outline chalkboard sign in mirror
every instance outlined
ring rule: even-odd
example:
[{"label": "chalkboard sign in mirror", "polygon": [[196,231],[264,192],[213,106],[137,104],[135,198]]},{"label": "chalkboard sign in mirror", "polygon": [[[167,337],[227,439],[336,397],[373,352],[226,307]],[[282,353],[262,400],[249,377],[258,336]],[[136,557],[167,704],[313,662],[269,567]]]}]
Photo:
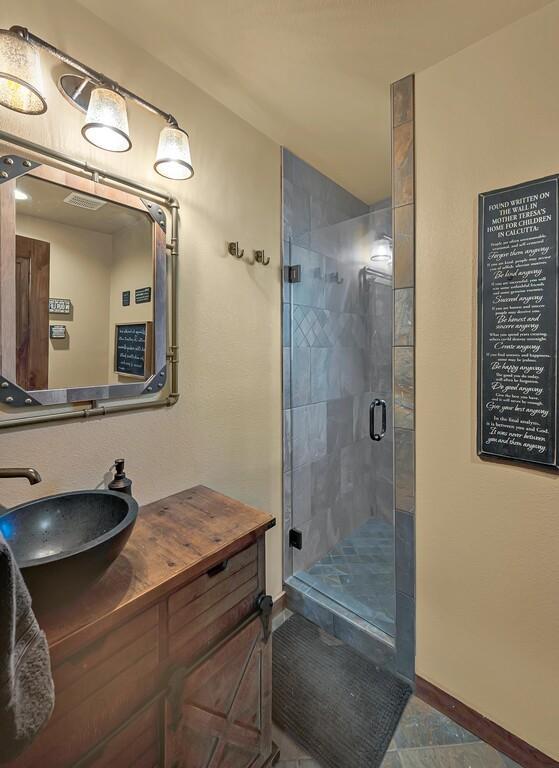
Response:
[{"label": "chalkboard sign in mirror", "polygon": [[120,376],[132,377],[144,380],[152,373],[152,322],[140,322],[138,323],[117,324],[115,331],[115,355],[114,370]]},{"label": "chalkboard sign in mirror", "polygon": [[557,364],[559,287],[558,234],[558,175],[481,194],[479,200],[478,333],[478,453],[483,456],[494,456],[557,468],[557,402],[558,387]]},{"label": "chalkboard sign in mirror", "polygon": [[[167,348],[167,322],[166,239],[164,218],[152,216],[153,204],[133,194],[45,164],[31,163],[0,153],[0,167],[8,169],[8,177],[0,180],[0,260],[2,321],[0,325],[0,378],[5,396],[0,395],[0,403],[8,406],[51,405],[134,396],[162,389],[166,378]],[[53,323],[56,314],[64,315],[66,344],[60,342],[62,330]],[[131,292],[141,288],[141,301],[130,302]],[[139,343],[129,349],[134,333]],[[12,179],[9,175],[12,168],[19,169]],[[139,345],[140,330],[145,336]]]}]

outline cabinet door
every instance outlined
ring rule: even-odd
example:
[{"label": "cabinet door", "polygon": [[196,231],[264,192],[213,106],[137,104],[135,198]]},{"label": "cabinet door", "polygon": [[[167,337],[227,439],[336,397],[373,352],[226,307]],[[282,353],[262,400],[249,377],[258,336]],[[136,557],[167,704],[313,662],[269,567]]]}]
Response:
[{"label": "cabinet door", "polygon": [[250,624],[233,636],[210,657],[184,679],[182,686],[166,699],[165,752],[165,768],[257,768],[265,763],[271,752],[271,641],[265,642],[262,624],[259,618],[255,618]]}]

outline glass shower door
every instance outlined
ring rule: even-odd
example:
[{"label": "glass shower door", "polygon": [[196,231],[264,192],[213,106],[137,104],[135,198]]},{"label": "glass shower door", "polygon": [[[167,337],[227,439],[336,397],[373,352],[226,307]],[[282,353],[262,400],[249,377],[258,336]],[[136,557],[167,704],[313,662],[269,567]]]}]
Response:
[{"label": "glass shower door", "polygon": [[392,263],[391,210],[387,208],[306,233],[287,244],[292,273],[299,281],[289,283],[284,326],[289,328],[289,345],[284,351],[286,407],[289,411],[286,433],[291,515],[291,547],[286,549],[287,569],[297,579],[388,634],[394,634],[394,565],[392,391]]}]

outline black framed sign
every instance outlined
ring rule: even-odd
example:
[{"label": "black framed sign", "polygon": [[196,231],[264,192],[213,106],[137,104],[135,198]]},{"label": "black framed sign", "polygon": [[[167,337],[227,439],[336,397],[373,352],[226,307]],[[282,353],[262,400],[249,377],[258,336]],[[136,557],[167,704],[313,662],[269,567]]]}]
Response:
[{"label": "black framed sign", "polygon": [[554,467],[558,466],[557,435],[557,405],[558,383],[557,369],[559,274],[558,247],[558,175],[528,182],[479,195],[478,306],[478,454]]},{"label": "black framed sign", "polygon": [[130,304],[130,291],[128,290],[122,292],[122,306],[129,306]]},{"label": "black framed sign", "polygon": [[145,379],[152,373],[152,322],[143,322],[120,324],[115,325],[115,372],[122,376]]},{"label": "black framed sign", "polygon": [[151,286],[147,286],[149,287],[139,288],[135,290],[135,304],[147,303],[151,302]]}]

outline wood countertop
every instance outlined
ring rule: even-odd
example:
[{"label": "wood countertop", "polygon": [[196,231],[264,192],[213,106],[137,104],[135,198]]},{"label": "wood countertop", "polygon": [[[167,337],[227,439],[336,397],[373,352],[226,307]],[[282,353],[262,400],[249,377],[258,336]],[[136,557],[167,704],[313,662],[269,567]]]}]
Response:
[{"label": "wood countertop", "polygon": [[37,607],[37,619],[46,633],[53,662],[76,651],[128,617],[154,603],[175,586],[190,581],[256,540],[275,524],[275,519],[270,515],[203,486],[196,486],[142,507],[130,539],[119,556],[98,581],[73,601],[64,601],[64,595],[55,596],[61,607],[54,609]]}]

